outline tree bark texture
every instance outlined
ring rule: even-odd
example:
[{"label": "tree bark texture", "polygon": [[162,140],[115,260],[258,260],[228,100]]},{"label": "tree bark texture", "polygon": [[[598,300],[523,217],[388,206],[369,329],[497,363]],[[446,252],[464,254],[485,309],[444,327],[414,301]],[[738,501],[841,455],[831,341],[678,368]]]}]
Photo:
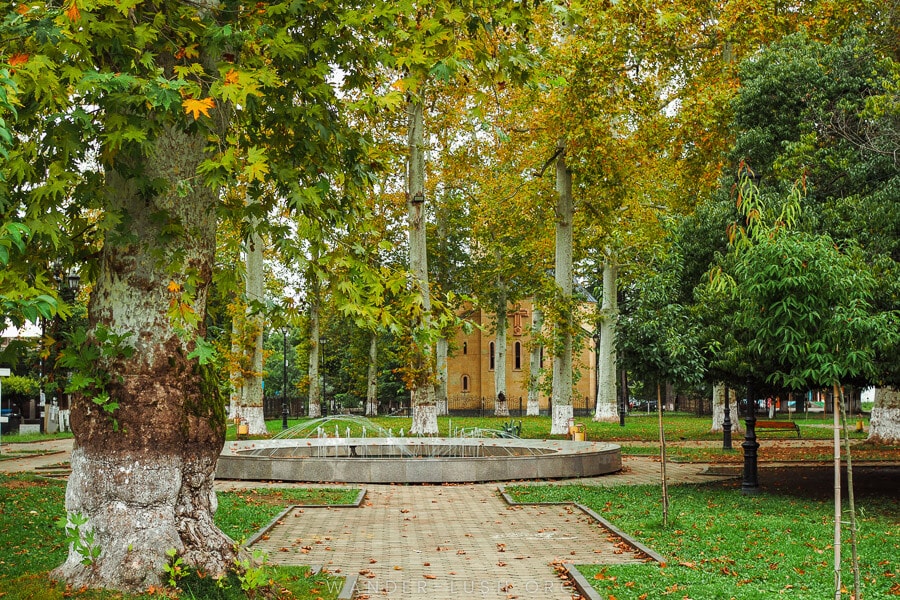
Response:
[{"label": "tree bark texture", "polygon": [[367,377],[367,385],[366,416],[377,416],[378,412],[377,383],[378,365],[377,360],[378,352],[377,335],[374,331],[370,336],[369,357],[369,361]]},{"label": "tree bark texture", "polygon": [[[425,203],[416,200],[424,197],[425,166],[424,147],[424,106],[421,100],[410,101],[409,108],[408,137],[409,159],[407,183],[408,187],[408,221],[410,269],[414,287],[421,299],[421,317],[413,324],[414,338],[421,340],[429,336],[416,334],[427,332],[431,325],[431,307],[427,257]],[[435,408],[433,350],[428,342],[419,342],[412,365],[413,373],[411,395],[413,418],[410,434],[437,434],[437,412]]]},{"label": "tree bark texture", "polygon": [[[232,367],[230,375],[229,406],[228,407],[227,418],[229,422],[239,416],[239,409],[243,392],[243,379],[239,369]],[[240,350],[238,342],[240,327],[239,320],[236,316],[232,318],[232,333],[231,356],[236,358]]]},{"label": "tree bark texture", "polygon": [[442,336],[436,342],[436,372],[435,399],[438,415],[444,415],[448,414],[448,365],[449,341],[446,337]]},{"label": "tree bark texture", "polygon": [[321,418],[322,383],[319,375],[321,347],[319,309],[319,299],[317,286],[313,286],[313,290],[310,296],[309,321],[309,361],[308,365],[309,387],[309,400],[308,413],[310,418]]},{"label": "tree bark texture", "polygon": [[255,230],[250,236],[246,249],[246,260],[245,289],[248,308],[247,324],[252,334],[252,345],[244,350],[249,353],[249,363],[250,369],[244,380],[242,401],[240,410],[241,418],[247,422],[249,435],[263,435],[267,434],[263,410],[263,330],[264,322],[262,314],[254,313],[253,302],[262,303],[264,295],[263,239]]},{"label": "tree bark texture", "polygon": [[552,413],[551,434],[568,434],[568,421],[572,416],[572,350],[573,346],[572,333],[573,317],[570,304],[573,292],[573,231],[574,209],[572,194],[572,174],[566,164],[565,141],[560,141],[560,150],[556,166],[556,182],[558,198],[556,210],[555,271],[557,292],[563,305],[563,315],[559,323],[556,323],[557,349],[553,358],[552,403]]},{"label": "tree bark texture", "polygon": [[509,416],[508,404],[506,400],[507,330],[507,297],[504,284],[498,280],[498,290],[499,294],[496,306],[496,320],[494,354],[494,374],[495,416]]},{"label": "tree bark texture", "polygon": [[[713,386],[712,397],[712,420],[711,433],[721,433],[723,430],[725,403],[725,393],[726,387],[723,383],[718,383]],[[729,405],[731,425],[731,430],[733,434],[743,432],[738,415],[738,407],[736,394],[736,390],[729,390]]]},{"label": "tree bark texture", "polygon": [[900,391],[890,388],[876,388],[875,393],[874,404],[871,414],[868,440],[875,443],[894,445],[900,444]]},{"label": "tree bark texture", "polygon": [[97,361],[94,372],[110,374],[105,390],[119,406],[111,415],[99,409],[90,397],[75,396],[70,419],[75,439],[66,494],[66,513],[88,518],[83,530],[92,530],[101,553],[90,565],[81,564],[84,557],[71,547],[66,561],[50,575],[71,585],[137,591],[161,584],[167,549],[177,549],[186,564],[211,575],[222,573],[235,561],[234,543],[213,523],[216,501],[213,483],[216,461],[225,440],[225,405],[212,371],[189,357],[197,338],[205,335],[206,302],[215,249],[216,192],[198,184],[187,198],[175,193],[180,178],[195,174],[206,144],[205,136],[170,128],[160,133],[153,153],[140,164],[145,180],[165,182],[165,189],[149,195],[135,179],[109,169],[106,176],[109,210],[121,218],[120,225],[105,238],[97,280],[88,308],[91,340],[101,327],[128,338],[135,351],[130,357],[123,353]]},{"label": "tree bark texture", "polygon": [[619,422],[619,410],[617,392],[617,380],[616,329],[618,317],[617,294],[617,266],[613,260],[607,260],[603,266],[603,292],[600,321],[600,336],[596,351],[598,355],[597,390],[597,397],[594,420],[606,422]]}]

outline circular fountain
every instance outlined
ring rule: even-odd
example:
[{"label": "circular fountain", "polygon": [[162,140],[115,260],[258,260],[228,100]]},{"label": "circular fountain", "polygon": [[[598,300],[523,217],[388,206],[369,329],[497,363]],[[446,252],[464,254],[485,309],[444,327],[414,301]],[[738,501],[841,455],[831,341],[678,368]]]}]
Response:
[{"label": "circular fountain", "polygon": [[280,433],[272,439],[228,442],[219,458],[216,479],[267,480],[318,482],[388,483],[444,483],[589,477],[621,470],[620,447],[611,443],[521,439],[504,431],[477,429],[451,429],[452,437],[406,437],[400,429],[397,435],[362,417],[335,416],[311,420]]}]

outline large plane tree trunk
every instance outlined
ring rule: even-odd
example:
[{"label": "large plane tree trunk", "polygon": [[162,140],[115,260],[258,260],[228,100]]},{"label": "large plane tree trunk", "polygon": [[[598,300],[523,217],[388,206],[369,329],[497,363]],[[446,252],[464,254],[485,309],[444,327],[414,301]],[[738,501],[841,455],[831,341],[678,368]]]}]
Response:
[{"label": "large plane tree trunk", "polygon": [[378,337],[377,332],[373,331],[370,336],[369,357],[367,376],[367,394],[365,416],[378,416],[378,398],[377,394],[378,380],[378,342],[377,344]]},{"label": "large plane tree trunk", "polygon": [[413,326],[414,338],[418,338],[413,353],[410,382],[411,386],[412,434],[424,434],[429,435],[438,433],[437,410],[435,402],[433,352],[427,335],[420,335],[431,327],[431,306],[427,256],[425,206],[424,107],[421,99],[409,102],[408,145],[410,154],[408,170],[408,220],[410,269],[414,286],[421,299],[421,315]]},{"label": "large plane tree trunk", "polygon": [[[138,180],[118,172],[106,173],[110,207],[120,218],[118,227],[105,238],[98,277],[89,303],[89,344],[100,344],[107,331],[126,338],[134,353],[121,349],[94,361],[87,367],[109,398],[106,410],[92,400],[101,390],[75,396],[70,419],[75,438],[65,504],[68,515],[87,518],[80,531],[92,530],[99,555],[87,565],[75,547],[70,547],[67,560],[50,575],[77,588],[82,586],[139,591],[161,583],[167,550],[175,548],[189,567],[212,575],[223,573],[235,560],[234,543],[212,522],[217,503],[213,486],[215,465],[225,436],[225,406],[212,370],[188,356],[205,333],[206,304],[215,250],[215,191],[198,184],[190,195],[182,198],[175,192],[180,178],[196,172],[206,143],[205,134],[172,129],[160,132],[154,153],[141,164],[145,181],[165,182],[165,190],[151,196]],[[175,223],[182,229],[175,235],[161,228]],[[116,344],[105,343],[107,351]]]},{"label": "large plane tree trunk", "polygon": [[309,318],[309,350],[308,375],[309,379],[308,414],[309,418],[318,418],[322,416],[321,404],[323,397],[323,392],[320,374],[321,349],[318,288],[316,284],[310,297]]},{"label": "large plane tree trunk", "polygon": [[875,400],[871,415],[868,440],[876,443],[887,444],[900,444],[900,391],[890,388],[877,388],[875,392]]},{"label": "large plane tree trunk", "polygon": [[617,380],[616,329],[618,317],[617,292],[617,266],[613,260],[607,259],[603,266],[603,294],[601,307],[600,330],[600,336],[596,350],[598,358],[597,389],[597,398],[594,417],[594,421],[613,422],[619,422],[619,408],[617,400]]},{"label": "large plane tree trunk", "polygon": [[541,334],[543,326],[543,311],[537,307],[537,303],[535,302],[532,313],[531,336],[531,344],[529,363],[528,396],[526,412],[527,416],[538,416],[540,413],[540,384],[541,356],[543,351],[543,347],[538,338]]},{"label": "large plane tree trunk", "polygon": [[509,416],[509,411],[506,392],[507,340],[507,297],[505,285],[502,281],[498,281],[499,296],[496,307],[496,323],[494,357],[494,372],[495,416]]},{"label": "large plane tree trunk", "polygon": [[572,313],[571,301],[573,293],[573,233],[574,207],[572,193],[572,174],[566,164],[565,141],[560,141],[559,153],[556,165],[556,184],[558,197],[556,211],[555,279],[561,314],[555,326],[555,334],[558,339],[553,359],[552,402],[552,410],[551,435],[567,434],[569,422],[573,415],[572,396],[573,374],[572,358],[573,344],[572,334],[574,317]]},{"label": "large plane tree trunk", "polygon": [[252,345],[244,349],[248,354],[249,371],[244,380],[243,393],[240,411],[242,418],[247,422],[249,435],[264,435],[268,433],[265,425],[263,405],[263,334],[264,320],[263,315],[258,312],[258,308],[264,299],[264,264],[263,237],[255,231],[250,236],[246,250],[246,293],[249,310],[246,323],[252,338],[248,340]]},{"label": "large plane tree trunk", "polygon": [[735,389],[728,389],[723,383],[717,383],[713,385],[712,400],[712,425],[710,431],[713,433],[722,433],[725,419],[726,390],[728,391],[729,415],[729,419],[731,422],[731,430],[732,434],[742,433],[742,426],[738,417],[738,407]]},{"label": "large plane tree trunk", "polygon": [[448,370],[449,342],[448,338],[443,335],[436,340],[436,374],[435,393],[436,411],[438,415],[447,415],[449,410],[448,391]]}]

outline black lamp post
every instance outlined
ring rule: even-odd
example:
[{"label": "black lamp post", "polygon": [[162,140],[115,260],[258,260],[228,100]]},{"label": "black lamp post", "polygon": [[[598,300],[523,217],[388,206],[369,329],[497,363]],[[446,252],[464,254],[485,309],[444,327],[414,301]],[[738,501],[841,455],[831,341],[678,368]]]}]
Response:
[{"label": "black lamp post", "polygon": [[742,495],[756,495],[759,491],[757,460],[757,452],[760,445],[757,441],[755,432],[756,418],[756,406],[755,391],[752,383],[748,380],[747,389],[746,429],[745,440],[742,444],[744,452],[744,464],[742,488]]},{"label": "black lamp post", "polygon": [[288,330],[287,326],[282,327],[283,339],[283,371],[282,394],[282,429],[284,430],[288,429],[288,418],[287,397],[286,393],[287,387],[287,368],[288,364],[287,345],[287,334]]},{"label": "black lamp post", "polygon": [[729,390],[728,386],[725,386],[725,401],[723,427],[723,450],[732,450],[732,423],[730,415],[730,405]]},{"label": "black lamp post", "polygon": [[[63,267],[57,263],[54,267],[59,293],[62,300],[68,303],[74,302],[80,287],[80,275],[74,270],[64,274]],[[58,374],[52,365],[56,361],[51,359],[50,373],[53,377],[54,382],[56,382],[58,394],[58,408],[69,407],[64,401],[64,392],[65,386],[56,381]],[[53,317],[53,324],[54,334],[57,338],[63,330],[63,325],[58,315]],[[55,354],[58,356],[60,348],[55,342]],[[44,333],[44,327],[42,322],[42,336]]]}]

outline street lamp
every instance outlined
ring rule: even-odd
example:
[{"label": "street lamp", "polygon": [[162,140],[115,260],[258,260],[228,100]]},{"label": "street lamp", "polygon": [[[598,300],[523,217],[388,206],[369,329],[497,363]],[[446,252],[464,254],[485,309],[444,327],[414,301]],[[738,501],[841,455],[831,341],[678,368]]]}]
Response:
[{"label": "street lamp", "polygon": [[756,495],[759,491],[757,460],[757,452],[760,445],[757,441],[755,432],[756,420],[756,408],[755,391],[752,384],[748,379],[747,388],[747,404],[745,441],[741,444],[744,451],[744,464],[742,490],[743,495]]},{"label": "street lamp", "polygon": [[723,450],[732,450],[732,422],[730,416],[730,405],[729,390],[728,385],[724,386],[725,398],[723,429]]},{"label": "street lamp", "polygon": [[[65,302],[74,302],[80,287],[80,277],[77,271],[73,270],[65,273],[62,264],[55,261],[51,266],[57,282],[57,288],[61,299]],[[59,351],[58,342],[54,342],[55,348],[51,348],[51,360],[47,361],[49,365],[49,373],[45,372],[45,361],[41,360],[41,386],[40,395],[45,407],[45,415],[49,413],[49,408],[46,404],[46,400],[44,392],[44,380],[47,375],[51,375],[53,380],[56,384],[59,395],[58,405],[60,409],[65,405],[63,393],[64,386],[59,385],[54,367],[53,355],[58,355]],[[52,324],[54,336],[58,338],[62,328],[60,317],[55,315]],[[46,336],[46,321],[41,319],[42,339]]]},{"label": "street lamp", "polygon": [[80,277],[78,273],[72,270],[67,276],[67,288],[77,293],[80,283]]}]

